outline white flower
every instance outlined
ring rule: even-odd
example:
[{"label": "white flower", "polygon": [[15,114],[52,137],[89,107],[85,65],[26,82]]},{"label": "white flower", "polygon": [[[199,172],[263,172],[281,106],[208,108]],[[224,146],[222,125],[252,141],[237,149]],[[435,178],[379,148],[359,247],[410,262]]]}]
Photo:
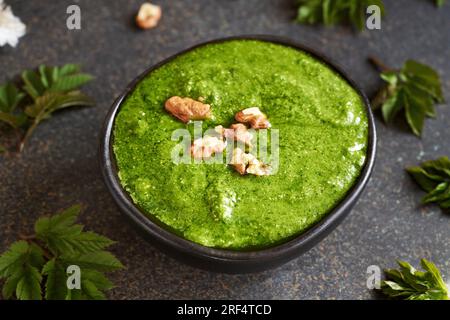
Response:
[{"label": "white flower", "polygon": [[14,15],[10,7],[5,5],[2,0],[0,0],[0,46],[3,46],[7,44],[14,47],[18,44],[18,39],[24,35],[26,30],[26,26],[22,23],[20,19]]}]

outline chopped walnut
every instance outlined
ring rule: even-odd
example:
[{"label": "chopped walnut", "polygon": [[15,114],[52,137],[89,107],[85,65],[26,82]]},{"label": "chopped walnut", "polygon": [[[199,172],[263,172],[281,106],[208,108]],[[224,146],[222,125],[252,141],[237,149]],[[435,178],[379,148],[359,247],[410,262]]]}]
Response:
[{"label": "chopped walnut", "polygon": [[221,153],[226,148],[226,144],[221,137],[209,136],[204,136],[206,137],[199,138],[194,141],[191,147],[191,153],[194,158],[199,160],[202,159],[208,159],[213,155],[217,153]]},{"label": "chopped walnut", "polygon": [[230,128],[224,128],[224,127],[220,125],[215,127],[215,131],[219,133],[222,136],[228,139],[239,141],[250,147],[253,146],[251,142],[253,138],[253,133],[249,132],[247,127],[243,124],[239,123],[235,124],[232,124]]},{"label": "chopped walnut", "polygon": [[147,2],[147,3],[142,4],[136,17],[136,23],[140,28],[145,29],[150,29],[156,27],[161,17],[162,13],[161,7]]},{"label": "chopped walnut", "polygon": [[263,163],[258,160],[257,161],[256,163],[250,163],[246,171],[248,174],[252,174],[258,176],[271,175],[272,171],[271,167],[268,165]]},{"label": "chopped walnut", "polygon": [[237,172],[238,172],[242,175],[249,174],[258,175],[256,176],[271,175],[271,170],[269,165],[264,164],[258,160],[255,156],[249,153],[245,153],[241,148],[235,148],[232,155],[231,164]]},{"label": "chopped walnut", "polygon": [[185,123],[189,122],[191,120],[201,120],[206,119],[211,117],[211,106],[198,101],[194,100],[190,98],[182,98],[178,96],[174,96],[165,101],[165,109],[174,116],[179,119]]},{"label": "chopped walnut", "polygon": [[270,127],[271,125],[267,118],[267,116],[263,113],[262,113],[258,107],[253,107],[242,110],[235,115],[235,119],[239,122],[244,123],[249,123],[252,129],[265,129]]}]

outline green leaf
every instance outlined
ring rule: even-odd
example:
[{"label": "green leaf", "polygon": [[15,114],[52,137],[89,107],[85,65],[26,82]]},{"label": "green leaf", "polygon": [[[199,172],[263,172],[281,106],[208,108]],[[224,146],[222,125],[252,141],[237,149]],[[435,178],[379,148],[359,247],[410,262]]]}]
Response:
[{"label": "green leaf", "polygon": [[31,105],[25,108],[25,113],[33,120],[32,125],[28,128],[24,137],[19,148],[22,150],[24,146],[31,136],[36,128],[42,121],[50,118],[53,112],[66,108],[77,106],[93,106],[94,104],[93,100],[78,91],[73,91],[66,93],[48,92],[43,95],[36,98],[33,105]]},{"label": "green leaf", "polygon": [[[46,300],[105,299],[105,291],[110,290],[113,286],[112,282],[106,277],[105,272],[113,271],[123,268],[122,264],[112,253],[103,250],[115,242],[91,231],[83,231],[84,227],[75,222],[81,210],[80,205],[75,205],[53,216],[38,219],[35,224],[36,239],[15,242],[10,247],[0,258],[0,279],[5,279],[2,290],[2,294],[5,299],[17,298],[23,300],[40,300],[43,296]],[[67,269],[71,264],[80,267],[80,275],[81,289],[70,290],[67,286]]]},{"label": "green leaf", "polygon": [[67,286],[67,276],[66,269],[65,265],[55,258],[47,262],[42,271],[42,274],[47,276],[45,287],[46,288],[45,299],[50,300],[63,300],[66,298],[68,289]]},{"label": "green leaf", "polygon": [[35,224],[35,230],[37,237],[44,241],[47,236],[53,232],[58,231],[63,231],[68,228],[74,224],[78,216],[81,211],[81,205],[77,204],[72,206],[58,214],[51,217],[46,217],[38,219]]},{"label": "green leaf", "polygon": [[10,113],[14,111],[14,110],[20,102],[25,96],[25,94],[21,92],[11,83],[7,83],[4,85],[0,86],[0,111],[7,113]]},{"label": "green leaf", "polygon": [[296,21],[300,23],[311,24],[315,24],[322,23],[327,26],[351,23],[357,30],[363,30],[365,25],[367,7],[371,5],[375,5],[379,6],[382,14],[384,14],[384,5],[382,0],[347,0],[343,1],[329,0],[297,0],[298,9]]},{"label": "green leaf", "polygon": [[440,7],[444,5],[446,1],[447,0],[435,0],[437,6]]},{"label": "green leaf", "polygon": [[427,113],[427,109],[425,105],[420,104],[416,99],[409,95],[405,92],[401,103],[404,105],[405,109],[406,118],[409,125],[412,131],[419,137],[422,133],[425,117]]},{"label": "green leaf", "polygon": [[384,71],[379,76],[389,85],[382,87],[373,100],[374,107],[381,105],[383,117],[386,123],[391,122],[403,109],[408,124],[413,133],[420,137],[422,133],[426,117],[436,117],[435,104],[444,101],[443,97],[440,78],[437,72],[428,66],[412,60],[407,60],[400,71]]},{"label": "green leaf", "polygon": [[18,241],[11,245],[8,251],[5,252],[0,258],[0,277],[8,277],[12,275],[23,265],[26,260],[29,250],[29,244],[25,241]]},{"label": "green leaf", "polygon": [[37,238],[45,242],[48,248],[56,255],[61,254],[84,253],[102,250],[114,243],[112,240],[93,232],[83,232],[83,226],[74,223],[81,210],[81,206],[77,205],[66,210],[62,213],[49,218],[42,218],[37,221],[35,225],[35,230]]},{"label": "green leaf", "polygon": [[425,259],[421,259],[421,265],[424,271],[417,270],[408,263],[403,261],[398,261],[399,269],[385,270],[386,281],[385,279],[381,285],[381,291],[390,298],[413,300],[448,300],[448,290],[445,283],[442,278],[440,272],[434,264]]},{"label": "green leaf", "polygon": [[38,300],[42,299],[40,283],[42,279],[41,275],[39,271],[44,263],[43,252],[41,248],[34,244],[30,244],[25,241],[19,241],[12,244],[10,248],[0,257],[0,278],[7,278],[2,291],[3,296],[7,299],[11,298],[15,292],[17,299],[24,300]]},{"label": "green leaf", "polygon": [[0,121],[1,121],[8,124],[9,125],[14,128],[18,128],[22,126],[26,123],[27,119],[26,115],[24,114],[12,114],[0,111]]},{"label": "green leaf", "polygon": [[440,204],[441,208],[446,209],[450,207],[450,160],[446,157],[442,157],[435,160],[427,161],[423,162],[420,166],[416,166],[407,168],[407,171],[427,194],[422,200],[423,203],[435,203]]},{"label": "green leaf", "polygon": [[394,119],[397,114],[403,107],[402,102],[401,102],[403,99],[403,95],[401,91],[389,97],[383,104],[382,107],[382,112],[383,118],[386,123],[390,122]]},{"label": "green leaf", "polygon": [[109,252],[105,251],[99,251],[95,252],[92,252],[80,254],[72,254],[62,255],[61,258],[67,263],[77,265],[81,268],[91,269],[99,271],[113,271],[124,268],[123,267],[122,263],[113,255]]},{"label": "green leaf", "polygon": [[91,300],[105,300],[106,296],[100,291],[94,283],[89,280],[82,280],[81,284],[84,297],[85,296]]},{"label": "green leaf", "polygon": [[86,74],[77,74],[75,75],[68,75],[60,78],[55,82],[54,82],[50,88],[50,90],[54,92],[58,92],[60,91],[65,92],[74,90],[87,83],[91,81],[94,78],[90,75]]},{"label": "green leaf", "polygon": [[25,265],[23,275],[17,283],[16,294],[17,299],[22,300],[42,300],[42,296],[40,282],[42,281],[42,277],[37,268],[29,265]]},{"label": "green leaf", "polygon": [[23,88],[31,97],[35,99],[36,98],[44,94],[46,88],[42,82],[41,79],[37,73],[29,70],[22,72],[22,79],[25,84]]}]

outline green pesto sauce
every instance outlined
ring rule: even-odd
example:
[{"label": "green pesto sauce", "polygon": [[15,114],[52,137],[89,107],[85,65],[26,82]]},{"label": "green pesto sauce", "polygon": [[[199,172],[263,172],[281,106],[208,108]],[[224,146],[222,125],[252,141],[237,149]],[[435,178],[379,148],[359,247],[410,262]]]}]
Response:
[{"label": "green pesto sauce", "polygon": [[[255,40],[235,40],[222,43],[206,45],[182,55],[152,72],[139,83],[123,104],[116,118],[114,130],[114,149],[122,185],[139,207],[181,236],[205,246],[234,249],[244,249],[274,245],[304,231],[327,215],[343,198],[358,178],[365,161],[368,136],[368,122],[363,101],[356,91],[340,76],[326,65],[304,52],[285,46]],[[225,164],[174,164],[171,159],[171,151],[178,142],[170,139],[174,129],[189,127],[164,111],[164,101],[175,95],[197,99],[202,96],[211,105],[214,118],[204,123],[204,129],[220,124],[226,126],[233,123],[235,113],[244,108],[257,106],[268,116],[273,128],[279,129],[280,153],[279,171],[274,175],[261,177],[249,175],[241,176]]]}]

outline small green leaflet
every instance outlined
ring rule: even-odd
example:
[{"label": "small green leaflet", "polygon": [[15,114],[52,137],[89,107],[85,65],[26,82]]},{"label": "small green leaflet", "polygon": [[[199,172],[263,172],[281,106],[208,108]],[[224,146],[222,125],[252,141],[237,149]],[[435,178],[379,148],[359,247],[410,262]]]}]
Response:
[{"label": "small green leaflet", "polygon": [[382,0],[297,0],[298,10],[296,21],[301,23],[310,24],[315,24],[322,23],[327,26],[346,23],[350,23],[359,30],[363,30],[365,24],[367,7],[371,5],[377,5],[380,9],[382,14],[384,14],[384,5]]},{"label": "small green leaflet", "polygon": [[381,285],[381,291],[390,298],[412,300],[447,300],[449,299],[447,286],[443,280],[440,272],[434,264],[426,259],[421,259],[421,265],[424,271],[417,270],[407,262],[402,261],[398,261],[399,269],[395,269],[385,270],[386,280],[383,281]]},{"label": "small green leaflet", "polygon": [[391,122],[403,110],[407,121],[407,122],[413,133],[420,137],[423,130],[425,117],[435,117],[436,113],[434,105],[437,103],[442,103],[444,100],[441,87],[441,82],[438,73],[430,67],[413,60],[407,60],[400,71],[385,71],[379,76],[388,84],[380,90],[373,100],[372,103],[374,109],[381,107],[383,117],[386,123]]},{"label": "small green leaflet", "polygon": [[42,281],[42,277],[40,271],[44,263],[43,252],[40,247],[34,244],[30,244],[24,241],[18,241],[11,246],[0,258],[0,278],[5,278],[6,280],[3,287],[2,294],[5,299],[10,299],[14,294],[17,299],[24,300],[40,300],[42,297],[40,283]]},{"label": "small green leaflet", "polygon": [[18,105],[23,99],[25,96],[25,94],[19,91],[16,86],[11,83],[6,83],[0,87],[0,121],[5,123],[9,125],[14,128],[17,128],[21,126],[26,122],[27,118],[23,111],[17,111],[16,109]]},{"label": "small green leaflet", "polygon": [[440,7],[444,5],[446,1],[447,0],[435,0],[437,6]]},{"label": "small green leaflet", "polygon": [[10,83],[0,86],[0,122],[5,123],[14,128],[23,128],[25,132],[20,144],[21,151],[38,125],[44,120],[49,119],[54,112],[66,108],[77,106],[92,106],[94,101],[76,89],[80,87],[93,79],[91,75],[80,72],[80,66],[73,64],[68,64],[61,67],[52,67],[41,65],[36,71],[32,70],[22,71],[23,91],[17,89],[17,87]]},{"label": "small green leaflet", "polygon": [[442,209],[450,209],[450,160],[446,157],[442,157],[436,160],[425,161],[419,166],[415,166],[407,168],[408,172],[421,187],[424,190],[428,193],[422,200],[423,204],[432,203],[438,203]]},{"label": "small green leaflet", "polygon": [[[114,286],[104,273],[122,269],[123,265],[116,257],[105,249],[115,242],[93,232],[84,231],[82,225],[76,224],[76,220],[81,210],[81,206],[77,205],[71,207],[59,214],[49,217],[39,218],[35,224],[35,237],[28,241],[20,241],[13,243],[9,249],[0,258],[0,277],[6,280],[3,286],[2,294],[5,299],[10,299],[14,297],[21,300],[40,300],[44,298],[48,300],[97,299],[106,299],[105,292]],[[80,289],[68,290],[67,285],[67,268],[73,264],[79,267],[81,272],[80,283]]]}]

